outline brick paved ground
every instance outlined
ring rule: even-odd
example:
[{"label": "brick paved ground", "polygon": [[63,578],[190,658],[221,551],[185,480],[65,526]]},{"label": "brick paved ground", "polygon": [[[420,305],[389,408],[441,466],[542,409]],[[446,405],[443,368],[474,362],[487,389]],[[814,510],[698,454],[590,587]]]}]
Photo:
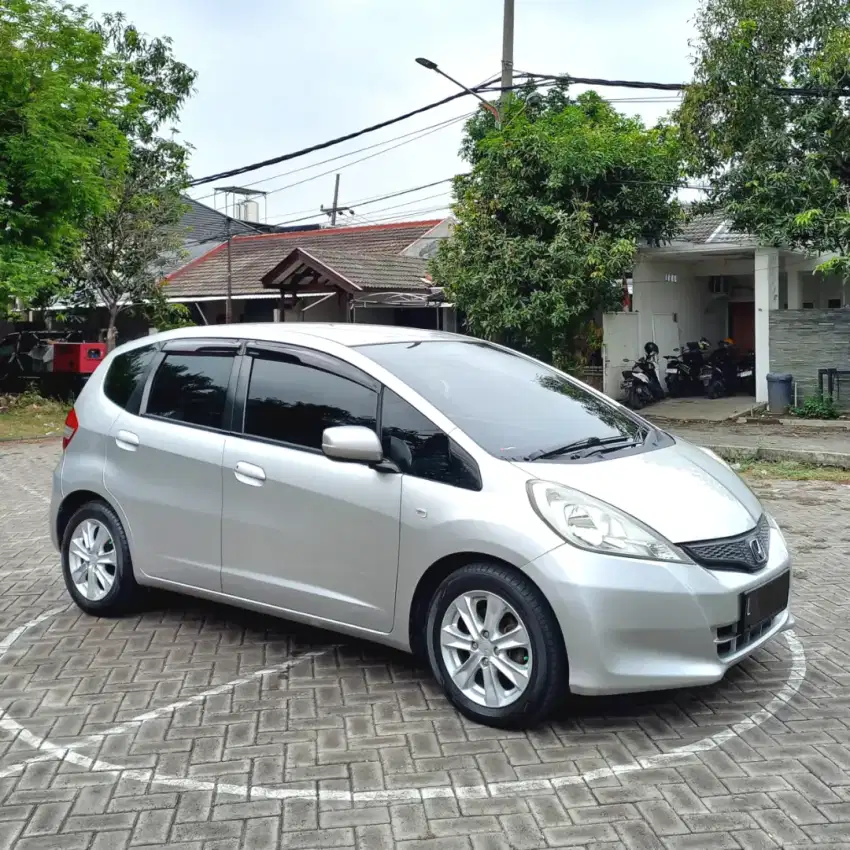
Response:
[{"label": "brick paved ground", "polygon": [[[850,847],[850,577],[850,488],[816,483],[773,483],[759,487],[769,507],[784,523],[798,566],[794,600],[807,667],[804,681],[787,684],[793,656],[783,639],[736,669],[718,686],[669,694],[577,702],[551,725],[527,734],[505,734],[465,723],[444,701],[429,678],[402,654],[191,600],[156,598],[142,616],[110,622],[86,618],[69,606],[45,524],[49,476],[58,448],[52,444],[0,448],[0,640],[0,816],[0,848],[217,850],[342,847],[430,850],[568,847],[681,849]],[[664,754],[708,737],[700,752],[668,759]],[[13,639],[17,627],[57,607],[62,609]]]}]

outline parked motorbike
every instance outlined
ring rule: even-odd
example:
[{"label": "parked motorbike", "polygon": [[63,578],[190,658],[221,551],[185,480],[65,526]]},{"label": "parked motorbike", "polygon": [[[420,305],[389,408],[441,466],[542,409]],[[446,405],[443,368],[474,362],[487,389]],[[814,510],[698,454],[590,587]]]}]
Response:
[{"label": "parked motorbike", "polygon": [[755,395],[755,356],[753,351],[749,351],[738,360],[736,377],[737,381],[737,390],[748,395]]},{"label": "parked motorbike", "polygon": [[700,376],[706,395],[713,399],[732,394],[736,391],[738,383],[738,367],[734,355],[732,340],[727,338],[719,342],[717,347],[701,370]]},{"label": "parked motorbike", "polygon": [[654,400],[659,400],[665,398],[665,391],[659,379],[657,362],[660,348],[652,341],[646,343],[644,347],[645,355],[641,358],[638,361],[644,373],[648,376],[650,388],[652,392]]},{"label": "parked motorbike", "polygon": [[703,352],[709,349],[710,345],[704,337],[698,341],[690,341],[686,343],[684,352],[679,348],[674,349],[675,354],[666,356],[665,379],[669,395],[674,398],[702,393],[701,371],[704,361]]},{"label": "parked motorbike", "polygon": [[[635,410],[639,410],[656,399],[651,386],[651,381],[642,363],[645,358],[640,358],[631,368],[622,371],[623,381],[620,387],[625,397],[627,406]],[[628,363],[627,357],[623,362]]]}]

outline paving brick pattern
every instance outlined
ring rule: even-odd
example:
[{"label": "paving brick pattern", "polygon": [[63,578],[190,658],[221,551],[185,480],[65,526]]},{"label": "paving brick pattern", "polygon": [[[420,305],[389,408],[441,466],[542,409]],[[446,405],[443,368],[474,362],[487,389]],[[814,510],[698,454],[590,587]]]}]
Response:
[{"label": "paving brick pattern", "polygon": [[[785,641],[776,641],[712,687],[664,694],[574,701],[551,725],[526,733],[502,733],[465,722],[446,704],[429,676],[402,654],[271,619],[185,599],[155,596],[141,615],[115,620],[88,619],[69,605],[45,523],[50,473],[59,451],[55,443],[0,448],[0,639],[51,608],[63,609],[13,641],[0,665],[0,850],[145,850],[274,850],[278,848],[404,848],[408,850],[493,850],[574,847],[613,850],[699,850],[850,847],[850,491],[850,487],[813,483],[763,483],[758,492],[784,525],[797,561],[794,602],[808,672],[797,694],[762,724],[677,763],[615,774],[603,769],[655,756],[725,730],[767,705],[786,684],[792,659]],[[75,745],[75,760],[60,760],[35,749],[43,737],[55,746]],[[500,786],[509,790],[472,798],[450,789]],[[300,798],[264,799],[262,789],[300,790]],[[149,782],[151,772],[176,779],[170,784]],[[156,713],[176,700],[185,704],[172,712]],[[125,730],[83,742],[124,723]],[[389,800],[368,792],[401,791]],[[127,723],[149,711],[147,722]]]}]

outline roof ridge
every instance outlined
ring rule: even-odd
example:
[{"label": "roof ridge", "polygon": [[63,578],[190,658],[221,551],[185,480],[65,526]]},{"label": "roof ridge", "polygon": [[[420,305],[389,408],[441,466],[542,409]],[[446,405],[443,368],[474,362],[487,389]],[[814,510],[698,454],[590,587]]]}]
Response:
[{"label": "roof ridge", "polygon": [[433,226],[439,223],[444,219],[430,219],[426,220],[412,220],[412,221],[325,228],[313,231],[295,232],[279,232],[256,234],[247,234],[234,236],[233,241],[244,242],[255,240],[305,237],[305,232],[310,238],[332,234],[393,230],[415,227]]}]

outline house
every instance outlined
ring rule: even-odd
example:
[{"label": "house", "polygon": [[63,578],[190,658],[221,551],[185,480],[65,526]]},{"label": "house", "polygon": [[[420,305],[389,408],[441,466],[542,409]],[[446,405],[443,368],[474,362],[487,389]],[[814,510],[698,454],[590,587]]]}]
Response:
[{"label": "house", "polygon": [[454,329],[456,322],[453,308],[443,302],[441,291],[428,278],[426,264],[439,240],[449,235],[451,220],[436,220],[328,228],[308,231],[241,234],[216,246],[166,277],[168,301],[188,305],[203,324],[224,322],[229,269],[233,321],[350,321],[404,325],[416,327]]},{"label": "house", "polygon": [[238,219],[232,217],[187,196],[183,196],[182,201],[186,205],[186,209],[180,221],[179,228],[182,234],[182,256],[176,258],[170,257],[164,260],[161,272],[164,277],[227,241],[228,229],[233,236],[271,232],[302,232],[320,229],[320,225],[314,224],[285,227]]},{"label": "house", "polygon": [[827,257],[812,257],[790,250],[762,246],[750,235],[733,232],[723,214],[698,217],[686,225],[675,240],[660,247],[642,246],[632,276],[631,311],[604,315],[603,324],[604,392],[618,396],[624,359],[635,360],[647,340],[656,341],[662,355],[673,353],[673,349],[704,336],[715,345],[720,339],[731,337],[739,351],[754,350],[756,359],[756,402],[767,401],[767,372],[791,373],[802,395],[818,391],[818,369],[837,368],[850,369],[850,292],[841,279],[813,273]]}]

